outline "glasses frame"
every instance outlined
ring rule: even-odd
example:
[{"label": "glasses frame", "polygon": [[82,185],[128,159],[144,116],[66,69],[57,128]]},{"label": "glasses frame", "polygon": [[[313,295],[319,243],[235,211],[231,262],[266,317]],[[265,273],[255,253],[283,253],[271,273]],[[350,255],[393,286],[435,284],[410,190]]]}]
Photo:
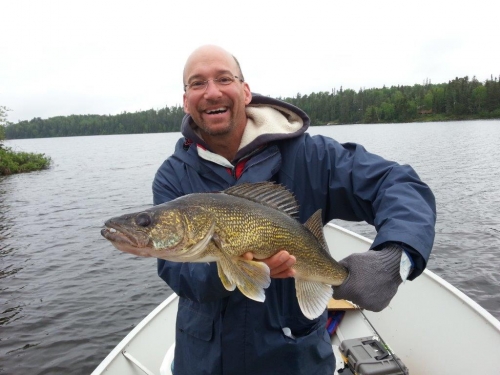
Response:
[{"label": "glasses frame", "polygon": [[[230,83],[226,84],[222,84],[220,83],[220,79],[224,78],[228,78],[230,75],[225,75],[218,78],[203,80],[196,80],[195,82],[202,82],[204,83],[204,87],[199,89],[195,89],[189,86],[193,83],[193,82],[184,85],[184,90],[185,92],[189,89],[196,92],[196,91],[203,92],[208,88],[208,84],[210,80],[211,81],[215,83],[218,87],[221,87],[228,86],[235,82],[236,81],[231,81]],[[234,75],[231,75],[231,79],[232,78],[236,78],[234,79],[241,81],[239,82],[244,82],[244,80],[238,76]]]}]

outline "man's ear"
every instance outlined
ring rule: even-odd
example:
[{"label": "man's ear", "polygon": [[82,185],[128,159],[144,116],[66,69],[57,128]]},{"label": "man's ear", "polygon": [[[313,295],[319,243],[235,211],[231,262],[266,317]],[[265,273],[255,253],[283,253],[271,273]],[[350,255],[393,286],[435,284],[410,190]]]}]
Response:
[{"label": "man's ear", "polygon": [[183,96],[183,107],[184,111],[186,114],[190,114],[189,111],[187,103],[186,93],[184,93]]},{"label": "man's ear", "polygon": [[249,86],[248,83],[244,82],[243,81],[244,87],[245,101],[245,105],[247,105],[251,102],[252,98],[252,94]]}]

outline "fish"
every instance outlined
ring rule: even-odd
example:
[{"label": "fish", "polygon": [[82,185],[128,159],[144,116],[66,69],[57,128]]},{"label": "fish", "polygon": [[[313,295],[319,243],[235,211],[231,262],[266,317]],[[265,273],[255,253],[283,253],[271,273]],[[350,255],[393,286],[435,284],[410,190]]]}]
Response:
[{"label": "fish", "polygon": [[[226,289],[233,292],[237,287],[246,297],[259,302],[265,302],[265,290],[271,283],[269,266],[259,260],[267,258],[282,250],[286,250],[297,259],[294,265],[296,296],[303,315],[312,321],[323,313],[332,294],[332,286],[342,285],[349,272],[331,256],[323,232],[322,213],[319,209],[303,224],[298,221],[299,206],[293,194],[282,185],[271,182],[255,183],[243,183],[218,192],[189,194],[142,211],[108,219],[100,233],[119,250],[143,257],[154,257],[174,262],[216,262],[219,278]],[[241,256],[247,252],[252,252],[255,258],[249,261]]]}]

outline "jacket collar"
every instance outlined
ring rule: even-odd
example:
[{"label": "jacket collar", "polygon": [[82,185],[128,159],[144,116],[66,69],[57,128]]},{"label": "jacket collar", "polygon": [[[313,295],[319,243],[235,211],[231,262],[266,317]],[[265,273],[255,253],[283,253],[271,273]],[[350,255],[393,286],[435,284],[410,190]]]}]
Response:
[{"label": "jacket collar", "polygon": [[[300,109],[286,102],[268,97],[258,94],[252,93],[252,102],[247,106],[246,111],[248,120],[242,140],[235,158],[236,161],[246,156],[265,144],[277,140],[292,138],[299,136],[306,131],[310,123],[309,117]],[[181,131],[184,137],[201,146],[206,152],[210,152],[209,148],[202,138],[197,130],[197,126],[189,115],[185,115],[182,122]]]}]

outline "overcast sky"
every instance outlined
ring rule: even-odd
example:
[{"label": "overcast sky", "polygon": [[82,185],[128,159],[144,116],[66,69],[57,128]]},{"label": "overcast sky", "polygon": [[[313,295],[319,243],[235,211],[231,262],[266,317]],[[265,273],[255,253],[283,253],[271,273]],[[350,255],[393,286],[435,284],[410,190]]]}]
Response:
[{"label": "overcast sky", "polygon": [[452,1],[358,1],[354,0],[304,1],[287,0],[217,1],[181,0],[146,1],[0,0],[0,104],[11,109],[8,119],[13,122],[71,114],[114,114],[182,104],[182,71],[185,60],[192,50],[203,44],[218,44],[234,54],[239,60],[252,91],[276,97],[339,89],[378,88],[384,86],[421,84],[428,78],[433,83],[447,82],[457,77],[476,76],[479,82],[500,74],[499,21],[500,0]]}]

